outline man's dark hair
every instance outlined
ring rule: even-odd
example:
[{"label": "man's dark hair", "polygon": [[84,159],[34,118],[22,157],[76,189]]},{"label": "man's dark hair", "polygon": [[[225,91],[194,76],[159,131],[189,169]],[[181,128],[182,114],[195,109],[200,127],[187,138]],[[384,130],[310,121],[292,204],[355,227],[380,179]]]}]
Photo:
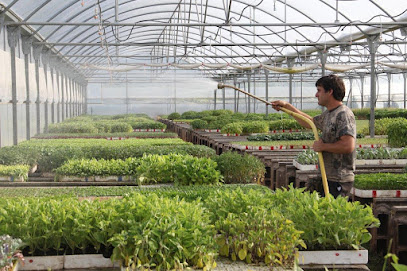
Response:
[{"label": "man's dark hair", "polygon": [[339,77],[335,75],[331,74],[331,75],[321,77],[321,78],[317,80],[315,86],[322,86],[326,93],[327,92],[332,89],[333,91],[333,96],[336,100],[341,101],[342,101],[345,95],[345,86],[343,80]]}]

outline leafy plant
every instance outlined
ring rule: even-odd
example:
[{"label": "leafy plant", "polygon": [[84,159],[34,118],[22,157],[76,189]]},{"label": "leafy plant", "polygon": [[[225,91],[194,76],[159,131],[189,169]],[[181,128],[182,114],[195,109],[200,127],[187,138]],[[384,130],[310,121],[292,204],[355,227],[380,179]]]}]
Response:
[{"label": "leafy plant", "polygon": [[208,123],[204,120],[198,119],[197,120],[193,120],[190,124],[193,129],[204,129],[208,127]]},{"label": "leafy plant", "polygon": [[295,229],[295,225],[290,221],[279,214],[277,210],[270,210],[266,207],[269,193],[263,194],[250,190],[245,193],[238,189],[233,191],[219,191],[214,193],[212,199],[205,203],[211,211],[211,220],[219,234],[216,239],[220,247],[219,254],[230,258],[234,261],[238,259],[250,263],[262,261],[271,266],[277,266],[292,267],[297,249],[297,246],[301,245],[305,246],[300,237],[301,232]]},{"label": "leafy plant", "polygon": [[218,167],[224,178],[224,183],[260,183],[264,177],[265,172],[265,168],[263,163],[257,158],[251,155],[247,154],[241,155],[235,152],[225,152],[213,159],[217,162]]},{"label": "leafy plant", "polygon": [[242,123],[243,133],[247,134],[254,133],[266,133],[270,130],[269,129],[267,122],[261,121],[252,121],[254,122],[250,122]]},{"label": "leafy plant", "polygon": [[343,197],[334,198],[320,197],[318,193],[303,192],[304,189],[293,189],[292,184],[289,189],[278,190],[271,196],[270,201],[271,208],[275,208],[280,211],[283,216],[293,221],[296,229],[303,232],[301,236],[305,243],[308,250],[319,250],[332,249],[336,250],[343,249],[359,249],[361,245],[371,240],[371,235],[366,228],[379,226],[379,220],[373,216],[371,208],[361,204],[357,201],[353,202],[349,202],[347,198]]},{"label": "leafy plant", "polygon": [[241,134],[243,131],[242,123],[238,122],[234,122],[236,123],[230,123],[222,127],[221,132],[224,134]]},{"label": "leafy plant", "polygon": [[313,165],[318,163],[318,153],[312,150],[305,150],[297,155],[295,159],[298,163],[305,165]]},{"label": "leafy plant", "polygon": [[169,113],[168,118],[170,120],[174,120],[182,118],[180,117],[182,116],[178,113],[176,112],[174,112],[170,114]]},{"label": "leafy plant", "polygon": [[4,165],[0,165],[0,176],[10,176],[18,178],[22,177],[25,180],[29,179],[28,178],[28,172],[30,168],[29,166],[25,165],[14,165],[10,166]]},{"label": "leafy plant", "polygon": [[111,126],[111,132],[114,133],[127,133],[133,131],[132,126],[130,124],[123,122],[113,122]]},{"label": "leafy plant", "polygon": [[292,119],[279,119],[281,120],[277,120],[269,122],[269,128],[271,131],[274,130],[279,130],[296,129],[304,129],[303,127],[299,125],[297,121]]},{"label": "leafy plant", "polygon": [[382,173],[373,173],[371,174],[361,174],[355,175],[354,187],[361,189],[366,189],[387,190],[400,190],[407,189],[407,174]]},{"label": "leafy plant", "polygon": [[407,146],[407,119],[397,119],[388,125],[388,130],[387,132],[389,145],[393,147],[403,147]]}]

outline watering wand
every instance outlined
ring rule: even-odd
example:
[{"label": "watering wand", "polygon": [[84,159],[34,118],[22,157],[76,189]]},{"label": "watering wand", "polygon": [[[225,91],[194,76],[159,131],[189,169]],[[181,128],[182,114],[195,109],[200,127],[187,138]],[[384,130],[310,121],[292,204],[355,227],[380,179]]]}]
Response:
[{"label": "watering wand", "polygon": [[[291,111],[285,108],[281,108],[281,110],[290,115],[294,117],[294,116],[301,119],[310,125],[314,134],[315,140],[319,140],[317,129],[313,121],[297,113]],[[323,187],[325,195],[325,196],[329,196],[329,191],[327,179],[326,174],[325,167],[323,159],[322,152],[318,152],[318,156],[319,160],[322,179]],[[218,89],[229,88],[235,89],[235,90],[245,94],[246,95],[258,100],[268,105],[272,105],[272,103],[247,92],[236,87],[231,85],[225,85],[221,83],[218,84]]]}]

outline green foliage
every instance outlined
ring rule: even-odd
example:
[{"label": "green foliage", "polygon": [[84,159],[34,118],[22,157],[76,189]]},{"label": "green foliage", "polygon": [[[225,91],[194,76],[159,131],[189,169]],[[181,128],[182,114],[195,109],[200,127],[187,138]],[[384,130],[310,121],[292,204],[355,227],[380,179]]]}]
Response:
[{"label": "green foliage", "polygon": [[182,116],[178,113],[176,112],[174,112],[170,114],[169,113],[168,118],[170,120],[174,120],[182,118],[180,117]]},{"label": "green foliage", "polygon": [[275,134],[257,135],[250,136],[246,139],[249,141],[270,141],[291,140],[314,140],[314,134],[309,132],[301,132],[297,133],[277,133]]},{"label": "green foliage", "polygon": [[81,177],[98,176],[135,176],[137,168],[140,162],[138,158],[129,158],[125,160],[111,160],[99,159],[101,160],[91,159],[69,160],[60,167],[54,171],[57,175],[64,176],[77,176]]},{"label": "green foliage", "polygon": [[[383,109],[375,109],[375,119],[392,118],[407,118],[407,110],[403,109],[391,108],[387,108]],[[370,117],[370,110],[369,113],[367,115],[367,119],[371,118]]]},{"label": "green foliage", "polygon": [[313,165],[318,163],[318,156],[317,152],[314,151],[310,149],[311,150],[306,150],[298,154],[295,159],[298,163],[305,165]]},{"label": "green foliage", "polygon": [[23,150],[16,146],[8,146],[0,148],[0,164],[7,165],[19,165],[23,164],[33,166],[36,164],[39,159],[41,155],[41,150],[38,148],[28,147]]},{"label": "green foliage", "polygon": [[391,147],[403,147],[407,146],[407,119],[393,119],[394,121],[388,125],[388,132],[387,130],[388,138],[388,142]]},{"label": "green foliage", "polygon": [[363,174],[355,175],[354,186],[359,189],[378,190],[403,190],[407,189],[407,174],[382,173],[374,173],[370,174]]},{"label": "green foliage", "polygon": [[187,111],[183,113],[182,112],[181,117],[183,119],[198,119],[199,117],[199,113],[195,111]]},{"label": "green foliage", "polygon": [[80,200],[73,198],[19,198],[0,202],[0,234],[11,234],[17,238],[23,239],[30,255],[47,255],[51,249],[62,255],[72,253],[77,250],[84,250],[92,246],[96,251],[100,251],[102,246],[107,247],[114,246],[112,260],[119,260],[123,266],[135,266],[155,267],[161,270],[168,270],[186,265],[200,267],[212,267],[214,263],[215,249],[213,226],[209,222],[208,214],[199,201],[188,203],[177,198],[172,199],[159,197],[155,195],[144,196],[139,194],[130,194],[120,200],[110,199],[103,201]]},{"label": "green foliage", "polygon": [[297,246],[304,245],[300,237],[301,232],[295,229],[293,223],[279,214],[277,210],[271,210],[267,208],[267,200],[270,196],[270,192],[263,195],[257,192],[250,190],[245,193],[239,189],[232,191],[223,191],[215,192],[212,199],[205,203],[211,211],[211,218],[218,233],[216,240],[220,247],[219,254],[230,258],[235,261],[239,259],[248,263],[256,263],[260,261],[272,266],[277,266],[292,267],[297,249]]},{"label": "green foliage", "polygon": [[250,113],[246,114],[246,115],[244,119],[246,121],[260,121],[264,120],[264,114],[253,113]]},{"label": "green foliage", "polygon": [[206,129],[208,125],[208,124],[205,120],[197,119],[198,120],[193,120],[190,124],[193,129]]},{"label": "green foliage", "polygon": [[386,148],[379,147],[381,148],[367,148],[357,149],[357,159],[364,159],[368,160],[375,159],[398,159],[406,155],[407,155],[406,151],[402,152],[402,150]]},{"label": "green foliage", "polygon": [[233,113],[233,111],[231,110],[220,109],[218,110],[213,110],[212,113],[213,116],[217,116],[232,115]]},{"label": "green foliage", "polygon": [[132,122],[130,123],[133,129],[165,129],[166,127],[167,126],[163,123],[155,121],[151,121],[151,120],[149,121],[141,121],[143,122],[138,121]]},{"label": "green foliage", "polygon": [[10,165],[12,166],[5,165],[1,165],[0,163],[0,176],[9,176],[16,177],[18,178],[23,177],[24,181],[28,179],[28,172],[30,168],[29,166],[25,165]]},{"label": "green foliage", "polygon": [[120,260],[122,266],[153,268],[157,270],[181,270],[187,266],[205,267],[208,271],[214,266],[215,246],[213,238],[213,227],[208,222],[208,215],[202,207],[202,203],[196,202],[192,204],[178,199],[171,200],[155,196],[149,197],[134,195],[124,199],[118,210],[122,217],[111,225],[122,230],[117,232],[108,240],[115,246],[111,260]]},{"label": "green foliage", "polygon": [[149,155],[143,156],[140,160],[140,164],[137,170],[137,178],[141,184],[173,182],[178,185],[190,185],[213,184],[218,184],[221,180],[221,174],[217,169],[217,164],[209,158],[201,158],[185,155],[170,154],[172,155]]},{"label": "green foliage", "polygon": [[40,134],[33,137],[36,139],[59,139],[80,138],[98,139],[103,138],[118,138],[120,137],[124,139],[127,138],[176,138],[179,136],[175,133],[165,132],[131,132],[129,133],[101,133],[85,134],[81,133],[77,134],[58,134],[60,133],[54,134]]},{"label": "green foliage", "polygon": [[224,115],[222,116],[217,118],[216,120],[209,122],[208,127],[208,129],[220,129],[226,125],[235,121],[228,115]]},{"label": "green foliage", "polygon": [[[21,142],[19,145],[0,149],[0,160],[5,164],[14,163],[11,158],[17,157],[21,158],[20,164],[38,164],[40,172],[49,172],[60,166],[66,161],[70,159],[80,159],[84,158],[89,159],[93,158],[98,159],[126,159],[130,157],[141,157],[145,154],[168,154],[172,153],[187,154],[199,157],[211,157],[215,155],[215,151],[209,147],[196,145],[182,141],[181,139],[137,139],[115,140],[112,141],[104,139],[67,139],[47,140],[33,139],[29,141]],[[28,154],[35,154],[32,158]]]},{"label": "green foliage", "polygon": [[370,118],[370,108],[362,108],[360,109],[352,109],[353,113],[354,113],[355,119],[360,120],[366,120]]},{"label": "green foliage", "polygon": [[281,130],[298,129],[305,129],[300,126],[296,120],[290,119],[280,119],[282,120],[278,120],[269,122],[269,128],[271,131],[276,130]]},{"label": "green foliage", "polygon": [[[374,124],[375,130],[375,135],[388,135],[388,129],[389,125],[395,122],[404,121],[404,119],[402,118],[384,118],[376,120],[375,120]],[[368,126],[366,127],[364,127],[360,132],[361,134],[368,135],[370,134],[370,130]]]},{"label": "green foliage", "polygon": [[242,123],[238,122],[234,122],[236,123],[230,123],[222,127],[221,132],[224,134],[241,134],[243,131]]},{"label": "green foliage", "polygon": [[127,133],[133,131],[132,126],[130,124],[123,122],[113,122],[111,126],[111,132],[114,133]]},{"label": "green foliage", "polygon": [[260,183],[264,177],[265,172],[265,168],[263,163],[257,158],[251,155],[247,154],[241,155],[237,153],[233,152],[225,152],[218,156],[214,160],[218,163],[218,168],[222,174],[224,178],[224,183]]},{"label": "green foliage", "polygon": [[252,121],[254,122],[250,122],[242,123],[243,132],[244,134],[257,133],[267,133],[269,130],[268,123],[264,121]]},{"label": "green foliage", "polygon": [[379,220],[373,216],[371,208],[361,204],[357,201],[349,203],[347,197],[339,197],[335,199],[332,197],[319,197],[318,193],[301,192],[304,189],[295,189],[291,186],[288,190],[276,190],[276,193],[271,196],[269,203],[272,208],[276,208],[285,217],[293,221],[296,229],[303,232],[301,236],[305,243],[308,250],[321,250],[332,249],[336,250],[345,249],[359,249],[362,245],[370,240],[371,236],[367,229],[370,227],[377,227],[379,224]]},{"label": "green foliage", "polygon": [[62,123],[50,124],[48,127],[48,131],[51,133],[97,133],[98,131],[96,127],[90,122],[70,122],[66,123]]}]

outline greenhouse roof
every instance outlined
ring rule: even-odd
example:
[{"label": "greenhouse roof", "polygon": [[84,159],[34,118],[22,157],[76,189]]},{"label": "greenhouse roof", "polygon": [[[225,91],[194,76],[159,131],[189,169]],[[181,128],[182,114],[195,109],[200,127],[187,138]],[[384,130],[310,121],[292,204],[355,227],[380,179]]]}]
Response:
[{"label": "greenhouse roof", "polygon": [[123,80],[123,71],[130,72],[139,69],[201,69],[207,76],[216,78],[233,74],[235,70],[266,68],[273,72],[292,73],[291,67],[309,67],[310,71],[326,60],[326,68],[350,70],[355,74],[369,73],[371,52],[376,53],[377,72],[401,72],[406,68],[407,4],[406,0],[390,0],[386,1],[370,0],[227,0],[78,0],[42,0],[38,1],[18,0],[2,0],[1,4],[6,26],[21,26],[23,35],[34,37],[33,45],[50,48],[51,58],[60,58],[72,65],[87,79],[108,77],[112,79]]}]

